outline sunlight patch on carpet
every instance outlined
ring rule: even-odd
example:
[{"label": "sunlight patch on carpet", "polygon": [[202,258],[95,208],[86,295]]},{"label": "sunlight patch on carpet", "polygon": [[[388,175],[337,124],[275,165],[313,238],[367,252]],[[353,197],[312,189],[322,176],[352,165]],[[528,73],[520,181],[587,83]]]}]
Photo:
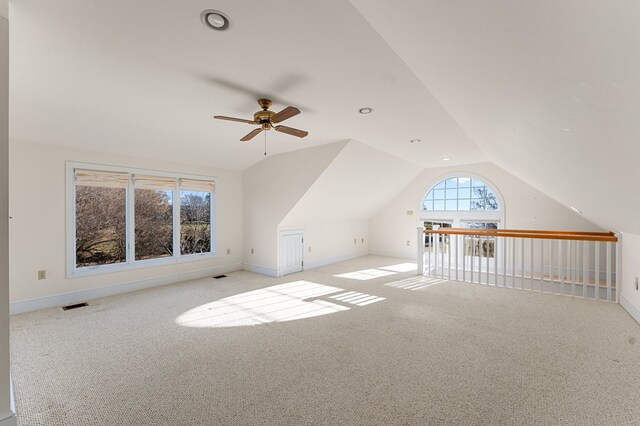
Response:
[{"label": "sunlight patch on carpet", "polygon": [[345,278],[359,280],[369,280],[377,278],[396,274],[396,272],[388,271],[377,269],[367,269],[336,275],[333,276],[340,278]]},{"label": "sunlight patch on carpet", "polygon": [[297,281],[272,286],[261,289],[243,293],[204,304],[185,312],[176,318],[176,324],[187,327],[202,328],[252,326],[274,322],[280,322],[297,320],[325,315],[347,310],[351,308],[320,300],[305,301],[311,299],[342,291],[342,289],[306,281]]},{"label": "sunlight patch on carpet", "polygon": [[392,265],[378,268],[380,269],[395,272],[408,272],[417,271],[417,264],[415,263],[402,263],[400,264]]},{"label": "sunlight patch on carpet", "polygon": [[386,286],[404,289],[407,290],[421,290],[431,286],[448,282],[449,281],[433,277],[418,276],[406,279],[385,284]]}]

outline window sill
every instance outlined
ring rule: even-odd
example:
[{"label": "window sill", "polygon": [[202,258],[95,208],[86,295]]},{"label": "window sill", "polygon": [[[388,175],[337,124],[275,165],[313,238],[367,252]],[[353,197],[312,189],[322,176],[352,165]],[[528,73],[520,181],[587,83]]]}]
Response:
[{"label": "window sill", "polygon": [[195,254],[183,255],[176,257],[172,257],[152,259],[141,260],[130,263],[125,263],[95,266],[79,268],[75,268],[67,273],[67,279],[79,278],[83,277],[113,273],[124,272],[152,267],[166,266],[192,262],[216,259],[217,257],[216,253],[204,253],[200,254]]}]

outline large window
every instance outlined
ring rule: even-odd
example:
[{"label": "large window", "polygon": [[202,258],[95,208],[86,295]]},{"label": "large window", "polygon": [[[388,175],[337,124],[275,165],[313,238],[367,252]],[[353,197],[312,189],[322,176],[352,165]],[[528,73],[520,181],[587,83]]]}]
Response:
[{"label": "large window", "polygon": [[213,179],[200,179],[181,177],[176,175],[118,168],[108,169],[96,166],[68,164],[69,188],[69,275],[100,270],[116,270],[150,262],[169,262],[214,253],[214,231],[215,185]]},{"label": "large window", "polygon": [[[495,229],[504,227],[504,202],[496,188],[488,184],[486,180],[480,177],[468,174],[459,173],[455,175],[446,176],[438,180],[423,196],[420,201],[420,225],[424,225],[426,230],[437,227],[445,227],[462,228],[460,227]],[[436,237],[425,237],[425,250],[433,250],[436,242]],[[438,237],[438,241],[442,242],[442,237]]]},{"label": "large window", "polygon": [[496,196],[492,189],[479,179],[471,177],[452,177],[441,181],[434,186],[432,190],[428,192],[423,201],[423,210],[428,211],[492,211],[499,210],[499,204]]}]

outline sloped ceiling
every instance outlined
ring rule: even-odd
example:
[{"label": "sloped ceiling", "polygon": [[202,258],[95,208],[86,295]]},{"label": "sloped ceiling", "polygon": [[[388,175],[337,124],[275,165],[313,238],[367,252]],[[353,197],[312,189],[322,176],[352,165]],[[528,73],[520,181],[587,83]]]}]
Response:
[{"label": "sloped ceiling", "polygon": [[640,2],[571,0],[510,1],[360,0],[352,0],[353,4],[412,70],[426,87],[472,139],[493,162],[564,204],[580,209],[588,219],[608,229],[640,233],[640,196],[636,176],[640,159],[640,33]]},{"label": "sloped ceiling", "polygon": [[[423,167],[438,165],[445,155],[458,165],[485,160],[481,152],[395,53],[347,0],[302,1],[280,0],[267,3],[256,0],[131,1],[127,0],[58,1],[21,0],[11,2],[11,53],[10,138],[13,143],[32,142],[132,155],[138,157],[242,170],[263,159],[263,138],[242,144],[238,140],[253,128],[244,124],[212,120],[216,114],[250,118],[258,108],[257,99],[264,96],[274,100],[274,112],[293,104],[303,112],[285,124],[310,131],[309,137],[300,139],[270,131],[268,135],[268,153],[275,154],[352,138]],[[225,12],[231,19],[230,30],[218,33],[200,23],[201,11],[212,8]],[[363,105],[375,108],[369,116],[357,113]],[[421,144],[409,144],[412,138],[423,139]]]},{"label": "sloped ceiling", "polygon": [[[243,125],[212,120],[214,114],[248,116],[256,110],[256,97],[273,97],[275,111],[289,104],[299,106],[304,113],[286,123],[312,132],[304,141],[270,131],[268,141],[270,153],[274,154],[351,138],[422,167],[442,166],[441,157],[452,157],[450,165],[482,162],[488,159],[567,206],[583,210],[585,217],[606,228],[640,233],[640,193],[634,179],[639,154],[640,112],[640,2],[577,0],[503,1],[423,0],[328,0],[319,2],[284,0],[266,4],[257,0],[183,1],[55,1],[21,0],[10,3],[11,33],[10,142],[34,142],[239,170],[245,169],[263,159],[262,141],[241,144],[237,140],[251,129]],[[213,6],[231,16],[231,30],[221,33],[206,29],[199,20],[200,12]],[[361,106],[373,106],[375,113],[365,116],[356,113]],[[421,144],[408,144],[413,137],[423,139]]]},{"label": "sloped ceiling", "polygon": [[421,173],[422,169],[407,162],[379,151],[359,142],[351,140],[297,202],[282,221],[280,226],[298,226],[313,222],[332,222],[366,220],[381,209],[389,200]]}]

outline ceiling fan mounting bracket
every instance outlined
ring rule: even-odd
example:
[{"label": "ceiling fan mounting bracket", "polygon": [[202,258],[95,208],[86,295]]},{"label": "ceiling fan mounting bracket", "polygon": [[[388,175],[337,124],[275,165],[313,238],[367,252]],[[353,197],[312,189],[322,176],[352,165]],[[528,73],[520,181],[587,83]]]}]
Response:
[{"label": "ceiling fan mounting bracket", "polygon": [[266,111],[271,106],[272,102],[271,100],[264,98],[258,100],[258,103],[262,109]]}]

